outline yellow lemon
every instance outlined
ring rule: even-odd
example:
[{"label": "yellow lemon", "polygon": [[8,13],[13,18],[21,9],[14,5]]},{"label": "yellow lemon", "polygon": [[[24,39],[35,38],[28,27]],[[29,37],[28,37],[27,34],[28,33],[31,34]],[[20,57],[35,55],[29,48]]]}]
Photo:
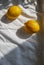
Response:
[{"label": "yellow lemon", "polygon": [[36,33],[40,30],[40,26],[36,20],[29,20],[25,23],[24,24],[24,28],[27,32],[32,33]]},{"label": "yellow lemon", "polygon": [[15,5],[11,6],[10,6],[7,12],[6,17],[11,20],[15,19],[21,14],[22,10],[19,6]]}]

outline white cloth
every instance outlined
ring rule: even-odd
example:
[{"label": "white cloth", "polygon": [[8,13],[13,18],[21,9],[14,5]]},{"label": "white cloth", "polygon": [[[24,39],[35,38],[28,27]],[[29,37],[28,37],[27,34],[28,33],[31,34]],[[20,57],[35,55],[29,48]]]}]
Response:
[{"label": "white cloth", "polygon": [[[0,4],[0,8],[1,6],[0,11],[0,65],[36,65],[37,61],[37,59],[38,51],[37,53],[38,48],[37,35],[35,34],[30,35],[25,32],[21,29],[25,22],[30,19],[37,19],[37,17],[35,13],[32,13],[34,12],[30,9],[29,8],[32,7],[35,11],[35,7],[31,5],[30,4],[28,10],[27,8],[26,10],[21,4],[17,4],[22,8],[23,12],[23,14],[21,15],[15,20],[11,22],[7,20],[4,16],[8,9],[7,7],[8,7],[5,3],[5,5]],[[11,2],[10,1],[9,6],[14,4]]]}]

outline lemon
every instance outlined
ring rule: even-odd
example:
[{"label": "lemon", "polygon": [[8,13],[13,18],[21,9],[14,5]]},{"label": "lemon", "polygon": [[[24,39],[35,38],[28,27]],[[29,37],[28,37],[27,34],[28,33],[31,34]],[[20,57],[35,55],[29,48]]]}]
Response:
[{"label": "lemon", "polygon": [[35,20],[29,20],[25,23],[24,24],[24,28],[27,32],[32,33],[36,33],[40,30],[40,26],[38,22]]},{"label": "lemon", "polygon": [[6,15],[8,19],[11,19],[9,20],[15,19],[21,14],[22,10],[19,6],[15,5],[11,6],[10,6],[8,10]]}]

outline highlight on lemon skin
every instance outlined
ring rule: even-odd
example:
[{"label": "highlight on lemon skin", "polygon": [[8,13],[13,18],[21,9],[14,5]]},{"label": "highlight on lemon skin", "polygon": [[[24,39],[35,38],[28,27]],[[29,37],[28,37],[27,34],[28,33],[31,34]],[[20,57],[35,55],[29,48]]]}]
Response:
[{"label": "highlight on lemon skin", "polygon": [[22,10],[19,6],[15,5],[11,6],[10,6],[6,14],[6,17],[11,20],[13,20],[17,18],[22,12]]},{"label": "highlight on lemon skin", "polygon": [[39,23],[35,20],[29,20],[25,23],[24,24],[24,30],[29,33],[30,33],[30,34],[39,32],[40,28],[40,27]]}]

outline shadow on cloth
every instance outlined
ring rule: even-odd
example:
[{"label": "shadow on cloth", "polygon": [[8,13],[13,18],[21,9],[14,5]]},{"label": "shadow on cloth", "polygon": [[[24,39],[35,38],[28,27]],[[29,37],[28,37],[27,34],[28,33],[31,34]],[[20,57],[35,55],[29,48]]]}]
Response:
[{"label": "shadow on cloth", "polygon": [[9,20],[6,16],[5,14],[3,17],[2,15],[1,22],[2,22],[6,24],[8,24],[12,22],[17,19],[17,17],[13,20]]},{"label": "shadow on cloth", "polygon": [[5,23],[6,24],[13,22],[12,21],[7,19],[5,15],[1,18],[1,22]]},{"label": "shadow on cloth", "polygon": [[39,0],[41,1],[37,0],[37,5],[36,10],[38,13],[37,14],[37,18],[38,22],[40,25],[40,30],[38,34],[37,35],[37,41],[39,42],[39,46],[37,47],[39,47],[38,52],[39,53],[38,56],[38,63],[40,63],[36,65],[44,65],[44,52],[43,54],[44,48],[44,14],[40,13],[42,14],[38,14],[42,11],[42,2],[44,1]]},{"label": "shadow on cloth", "polygon": [[19,38],[24,39],[26,39],[32,36],[32,34],[30,34],[23,30],[23,27],[21,27],[21,28],[17,30],[16,34]]},{"label": "shadow on cloth", "polygon": [[21,0],[0,0],[0,5],[1,3],[0,8],[0,10],[5,9],[7,9],[10,3],[11,4],[16,5],[21,4],[25,1],[24,0],[20,1]]},{"label": "shadow on cloth", "polygon": [[[4,34],[0,32],[5,38],[9,40],[12,44],[17,45],[17,47],[12,50],[7,54],[3,57],[3,59],[6,58],[8,60],[6,61],[10,61],[8,62],[12,64],[10,65],[29,65],[27,64],[31,65],[35,65],[39,64],[38,60],[39,62],[38,58],[40,57],[39,54],[39,50],[40,50],[38,46],[39,46],[39,42],[36,40],[39,40],[35,38],[38,36],[35,35],[30,38],[29,38],[24,42],[20,44],[18,43],[14,40],[10,38]],[[1,63],[4,62],[4,60],[3,62],[1,58],[0,61]],[[9,65],[9,64],[8,63],[8,65]]]},{"label": "shadow on cloth", "polygon": [[5,9],[7,8],[10,2],[7,0],[1,0],[0,2],[1,6],[0,4],[0,10]]},{"label": "shadow on cloth", "polygon": [[[1,59],[0,59],[0,63],[3,63],[3,65],[4,65],[4,62],[5,62],[5,65],[7,65],[5,60],[4,60],[5,57],[6,59],[10,64],[8,64],[8,65],[36,65],[37,62],[37,55],[38,53],[37,53],[37,46],[35,42],[32,42],[32,39],[31,40],[29,39],[29,41],[28,40],[22,43],[22,44],[19,44],[12,41],[11,42],[14,43],[14,45],[17,45],[17,47],[12,50]],[[28,42],[27,42],[28,41]],[[3,60],[3,61],[2,61]]]},{"label": "shadow on cloth", "polygon": [[38,56],[38,60],[39,64],[36,65],[44,65],[43,55],[44,43],[44,35],[43,26],[44,26],[43,22],[42,18],[43,20],[43,16],[37,14],[38,18],[38,21],[40,25],[40,30],[38,34],[37,32],[37,41],[39,42],[39,46],[37,47],[39,47],[38,52],[39,53]]}]

